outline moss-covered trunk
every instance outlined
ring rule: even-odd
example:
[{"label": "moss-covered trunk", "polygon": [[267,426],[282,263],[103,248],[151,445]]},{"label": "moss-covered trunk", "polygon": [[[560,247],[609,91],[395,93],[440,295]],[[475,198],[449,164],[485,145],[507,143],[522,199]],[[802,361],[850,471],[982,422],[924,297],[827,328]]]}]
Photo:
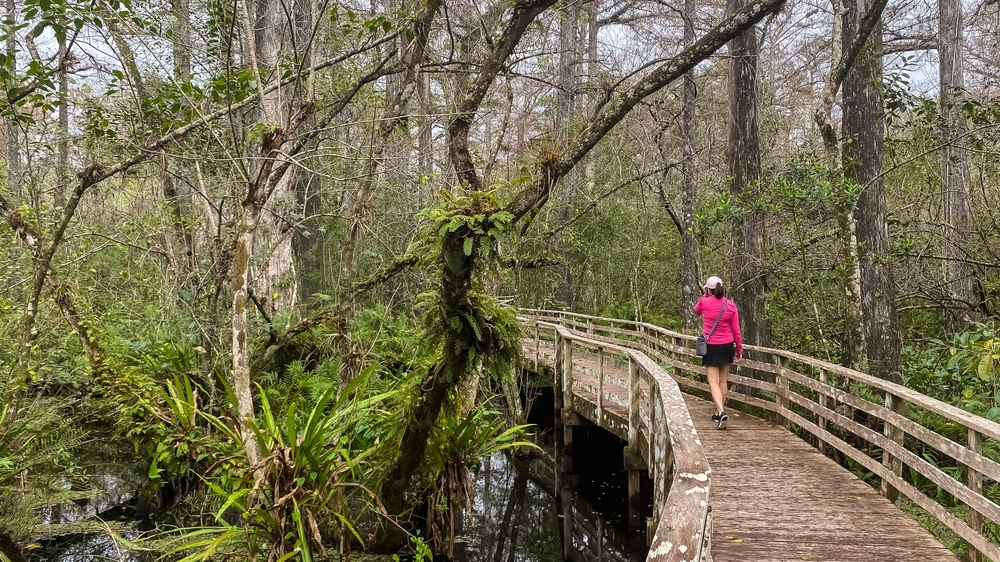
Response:
[{"label": "moss-covered trunk", "polygon": [[[479,241],[476,235],[465,226],[443,238],[440,258],[440,280],[437,319],[442,335],[441,354],[435,366],[421,386],[420,396],[403,433],[399,456],[389,472],[382,489],[383,502],[390,515],[402,515],[408,506],[404,496],[424,456],[431,430],[451,390],[463,376],[472,369],[480,343],[477,333],[485,334],[484,325],[471,326],[470,322],[483,323],[474,306],[475,298],[472,291],[476,260],[479,256]],[[467,244],[471,244],[471,251],[466,252]]]}]

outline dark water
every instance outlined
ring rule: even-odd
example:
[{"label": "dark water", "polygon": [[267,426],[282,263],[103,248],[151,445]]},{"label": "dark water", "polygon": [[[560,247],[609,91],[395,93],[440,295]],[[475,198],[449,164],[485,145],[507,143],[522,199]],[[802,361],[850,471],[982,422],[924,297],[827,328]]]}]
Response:
[{"label": "dark water", "polygon": [[[564,561],[564,525],[568,510],[572,510],[577,525],[603,529],[600,548],[606,561],[644,560],[647,551],[643,534],[632,534],[627,531],[627,497],[617,482],[602,483],[582,475],[576,488],[595,498],[592,506],[581,493],[575,493],[563,488],[569,500],[554,497],[544,464],[553,462],[546,454],[529,462],[521,460],[511,462],[504,454],[498,453],[481,461],[481,467],[475,482],[475,500],[456,541],[455,560],[462,562],[556,562]],[[597,536],[592,534],[586,539],[576,538],[570,546],[576,560],[597,560],[582,543],[596,544]]]},{"label": "dark water", "polygon": [[[607,561],[645,560],[647,549],[644,533],[633,533],[628,530],[627,473],[623,468],[625,442],[599,427],[574,427],[574,450],[570,456],[555,444],[552,391],[548,388],[526,390],[522,398],[528,407],[528,422],[537,426],[536,441],[544,449],[536,458],[511,460],[499,453],[482,460],[475,482],[475,500],[456,545],[455,558],[462,562],[544,562],[564,560],[564,548],[569,540],[573,559],[588,561],[600,558]],[[652,482],[645,477],[641,479],[644,504],[643,519],[652,514]],[[572,465],[572,475],[559,478],[558,490],[555,474],[556,457],[561,457],[560,466]],[[571,517],[576,530],[572,539],[565,535],[567,517]]]},{"label": "dark water", "polygon": [[[125,507],[133,498],[141,483],[141,478],[135,473],[134,468],[115,465],[97,466],[94,474],[87,478],[86,488],[94,491],[83,498],[54,505],[41,509],[44,533],[34,538],[33,547],[24,553],[30,562],[50,561],[55,562],[95,562],[100,561],[145,562],[156,557],[144,554],[140,555],[129,554],[111,535],[111,532],[127,540],[134,540],[140,536],[128,514],[132,510]],[[74,486],[68,481],[56,482],[55,488],[71,492]],[[87,527],[87,533],[80,533],[77,527]]]},{"label": "dark water", "polygon": [[[532,458],[511,460],[505,453],[496,453],[482,459],[474,472],[474,495],[469,512],[457,516],[457,532],[454,559],[459,562],[563,562],[567,539],[574,560],[597,560],[598,550],[603,560],[625,562],[645,559],[646,547],[643,533],[629,533],[627,515],[627,473],[623,469],[623,441],[598,427],[574,427],[573,476],[556,479],[555,472],[556,457],[564,452],[554,445],[551,391],[544,389],[529,399],[529,422],[537,425],[536,440],[544,449]],[[148,562],[155,556],[129,553],[108,533],[55,537],[37,537],[40,547],[27,552],[30,561],[73,562]],[[47,524],[61,524],[92,520],[95,516],[115,513],[115,506],[127,503],[140,485],[133,475],[119,473],[91,477],[90,486],[101,490],[97,496],[88,500],[48,508],[43,515]],[[130,541],[139,536],[132,522],[118,522],[114,532]],[[643,477],[644,517],[652,513],[652,483]],[[567,516],[573,520],[574,537],[565,536]]]}]

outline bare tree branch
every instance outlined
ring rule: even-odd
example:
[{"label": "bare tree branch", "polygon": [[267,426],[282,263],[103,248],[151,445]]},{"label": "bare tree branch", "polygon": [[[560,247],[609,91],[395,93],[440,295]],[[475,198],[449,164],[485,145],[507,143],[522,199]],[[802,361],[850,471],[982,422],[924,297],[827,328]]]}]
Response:
[{"label": "bare tree branch", "polygon": [[516,195],[506,208],[517,220],[546,201],[552,188],[612,129],[625,117],[632,108],[647,97],[673,82],[719,49],[727,42],[783,6],[785,0],[755,0],[731,16],[699,40],[637,82],[614,97],[612,101],[601,108],[562,154],[554,152],[542,155],[538,163],[540,168],[537,179],[533,184]]}]

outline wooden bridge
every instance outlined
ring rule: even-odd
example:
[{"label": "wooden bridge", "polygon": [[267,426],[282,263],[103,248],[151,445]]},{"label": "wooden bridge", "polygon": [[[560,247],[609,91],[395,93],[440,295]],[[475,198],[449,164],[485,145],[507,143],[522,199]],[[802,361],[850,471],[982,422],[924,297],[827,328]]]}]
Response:
[{"label": "wooden bridge", "polygon": [[[525,329],[524,368],[553,376],[556,391],[557,437],[572,452],[574,426],[594,423],[626,440],[625,468],[629,470],[630,527],[646,530],[650,545],[647,561],[823,561],[844,560],[955,561],[959,559],[894,504],[901,494],[967,543],[970,560],[999,559],[1000,506],[983,494],[984,481],[1000,484],[1000,464],[983,454],[984,443],[995,455],[1000,441],[1000,425],[903,387],[863,373],[787,351],[745,346],[755,360],[744,359],[730,375],[729,405],[743,411],[733,412],[728,429],[719,432],[709,420],[715,408],[701,397],[708,394],[705,372],[693,350],[694,338],[645,323],[542,310],[520,310]],[[654,482],[654,517],[641,521],[638,487],[644,469]],[[566,517],[565,552],[589,548],[572,517]],[[881,480],[881,490],[874,489],[836,461],[845,461]],[[572,473],[572,467],[564,467],[555,474]],[[935,420],[925,426],[915,419]]]}]

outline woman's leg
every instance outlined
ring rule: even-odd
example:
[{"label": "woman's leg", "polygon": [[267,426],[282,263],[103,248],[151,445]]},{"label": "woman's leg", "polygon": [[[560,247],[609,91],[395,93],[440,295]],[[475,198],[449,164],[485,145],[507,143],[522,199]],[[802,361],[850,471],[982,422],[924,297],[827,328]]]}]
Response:
[{"label": "woman's leg", "polygon": [[[710,388],[712,399],[716,407],[716,414],[720,413],[724,411],[725,397],[725,380],[721,374],[719,366],[707,366],[707,376]],[[720,378],[722,383],[720,387]],[[728,373],[728,365],[726,369]]]},{"label": "woman's leg", "polygon": [[719,370],[718,380],[720,399],[720,401],[716,401],[717,407],[720,411],[724,411],[724,407],[727,400],[728,391],[727,378],[732,364],[726,364],[715,368]]}]

